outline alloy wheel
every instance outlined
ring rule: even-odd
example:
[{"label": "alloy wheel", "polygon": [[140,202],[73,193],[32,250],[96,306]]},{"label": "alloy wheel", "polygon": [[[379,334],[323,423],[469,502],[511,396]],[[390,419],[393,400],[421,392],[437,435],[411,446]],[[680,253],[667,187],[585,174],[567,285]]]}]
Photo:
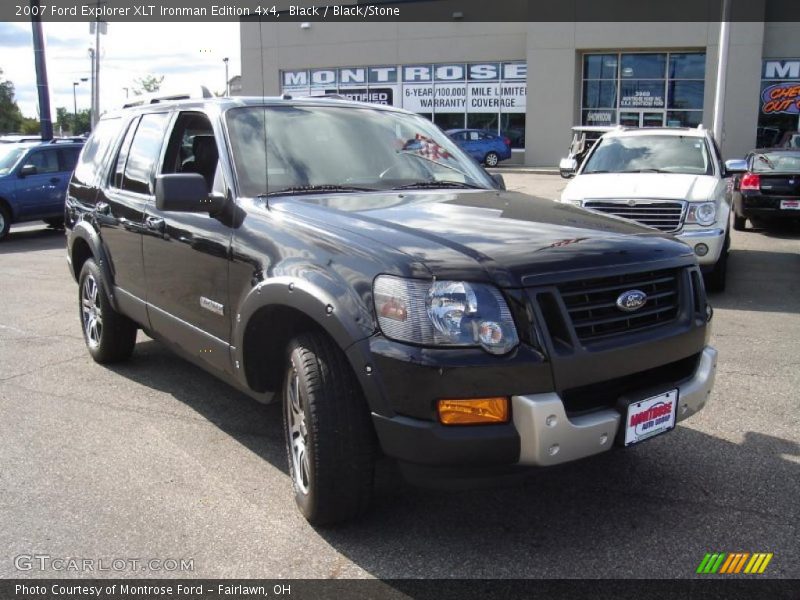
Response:
[{"label": "alloy wheel", "polygon": [[289,432],[289,441],[292,464],[292,475],[297,488],[304,494],[308,494],[310,483],[310,474],[308,452],[308,430],[305,412],[305,406],[306,402],[305,395],[300,386],[299,375],[296,368],[292,363],[292,370],[288,384],[285,401]]},{"label": "alloy wheel", "polygon": [[84,331],[88,344],[93,348],[99,346],[101,340],[103,323],[102,318],[102,312],[99,300],[99,289],[98,284],[93,275],[89,274],[84,280],[81,293],[81,299],[82,319]]}]

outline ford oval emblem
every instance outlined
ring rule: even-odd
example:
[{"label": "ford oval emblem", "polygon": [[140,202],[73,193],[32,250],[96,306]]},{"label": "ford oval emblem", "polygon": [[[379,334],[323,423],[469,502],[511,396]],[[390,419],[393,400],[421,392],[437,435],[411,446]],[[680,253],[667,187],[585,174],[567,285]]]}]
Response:
[{"label": "ford oval emblem", "polygon": [[643,307],[647,301],[647,294],[639,290],[630,290],[622,293],[616,300],[616,306],[621,310],[627,312],[633,312]]}]

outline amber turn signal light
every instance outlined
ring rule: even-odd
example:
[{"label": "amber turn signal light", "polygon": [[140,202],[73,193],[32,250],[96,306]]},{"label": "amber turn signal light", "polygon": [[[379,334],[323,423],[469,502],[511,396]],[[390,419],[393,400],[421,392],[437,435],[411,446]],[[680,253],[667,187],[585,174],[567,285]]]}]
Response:
[{"label": "amber turn signal light", "polygon": [[461,425],[482,424],[503,423],[509,421],[509,402],[507,397],[492,397],[488,398],[462,399],[439,399],[437,409],[440,422],[445,425]]}]

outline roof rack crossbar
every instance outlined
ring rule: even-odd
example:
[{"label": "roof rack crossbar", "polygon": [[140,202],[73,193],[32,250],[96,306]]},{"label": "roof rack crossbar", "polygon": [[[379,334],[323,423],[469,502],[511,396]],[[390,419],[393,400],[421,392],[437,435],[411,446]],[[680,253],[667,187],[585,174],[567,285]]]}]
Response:
[{"label": "roof rack crossbar", "polygon": [[171,93],[157,92],[136,97],[130,101],[123,104],[124,109],[129,108],[175,101],[193,99],[203,99],[212,98],[213,94],[204,86],[198,86],[198,88],[190,91],[176,91]]}]

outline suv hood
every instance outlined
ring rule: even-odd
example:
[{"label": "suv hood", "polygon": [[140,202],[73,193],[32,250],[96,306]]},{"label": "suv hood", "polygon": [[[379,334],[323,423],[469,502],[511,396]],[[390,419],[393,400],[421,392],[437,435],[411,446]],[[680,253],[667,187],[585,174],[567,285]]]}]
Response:
[{"label": "suv hood", "polygon": [[515,192],[428,190],[398,193],[376,193],[279,197],[270,199],[270,209],[285,211],[360,235],[397,249],[423,263],[432,275],[442,278],[479,278],[476,268],[485,270],[492,280],[503,287],[518,287],[535,276],[572,270],[580,270],[688,257],[687,264],[693,260],[690,248],[670,236],[622,219],[601,215],[568,205]]},{"label": "suv hood", "polygon": [[714,176],[664,173],[612,173],[608,174],[593,174],[579,175],[569,182],[562,195],[562,200],[572,200],[622,198],[642,198],[704,201],[713,198],[718,179]]}]

